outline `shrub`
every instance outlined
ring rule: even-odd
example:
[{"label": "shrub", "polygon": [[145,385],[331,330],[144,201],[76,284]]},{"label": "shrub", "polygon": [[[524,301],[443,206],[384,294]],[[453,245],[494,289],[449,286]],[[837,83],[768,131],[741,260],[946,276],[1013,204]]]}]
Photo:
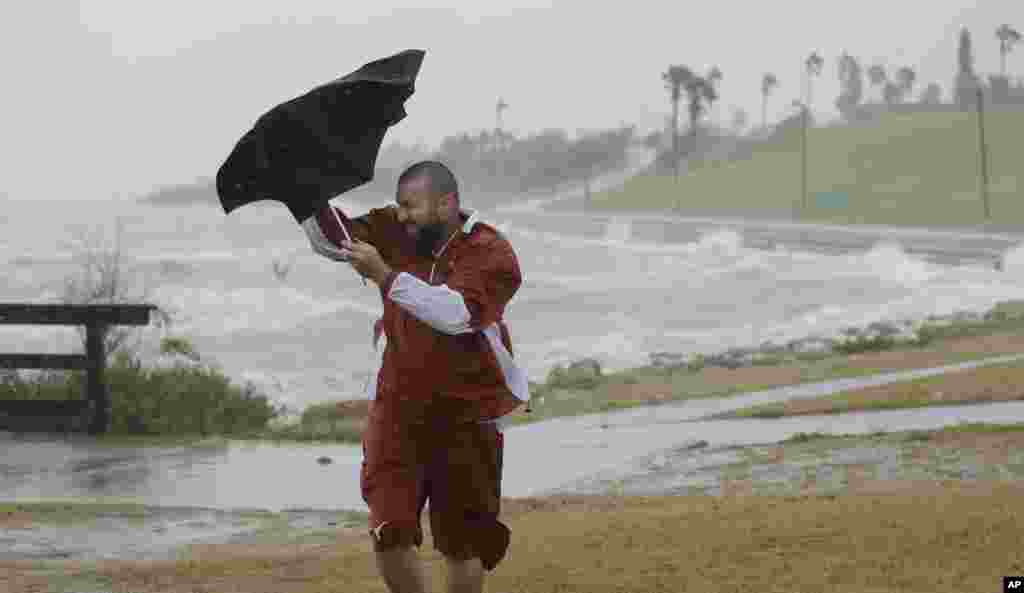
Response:
[{"label": "shrub", "polygon": [[546,380],[546,385],[550,388],[581,389],[591,389],[602,383],[602,376],[593,374],[583,369],[568,369],[561,366],[555,366],[549,373]]},{"label": "shrub", "polygon": [[890,350],[896,346],[896,341],[893,337],[887,336],[873,336],[871,337],[865,337],[844,341],[835,341],[833,344],[833,351],[840,354],[846,355],[867,352],[877,352]]},{"label": "shrub", "polygon": [[808,442],[808,441],[828,438],[832,435],[818,432],[808,433],[799,432],[782,442],[797,443]]},{"label": "shrub", "polygon": [[1004,321],[1024,318],[1024,301],[1018,300],[1011,300],[998,303],[985,315],[986,320],[999,321]]},{"label": "shrub", "polygon": [[785,411],[782,405],[771,404],[763,407],[760,407],[750,411],[750,416],[756,418],[778,418],[783,416]]},{"label": "shrub", "polygon": [[[266,395],[258,393],[249,385],[240,388],[234,385],[217,369],[183,367],[147,369],[136,359],[120,351],[105,371],[104,380],[110,397],[111,419],[109,435],[222,435],[239,436],[263,431],[278,412],[270,403]],[[64,372],[60,382],[55,382],[52,375],[42,375],[31,381],[11,382],[0,386],[0,397],[54,400],[80,399],[84,391],[85,373],[81,371]]]}]

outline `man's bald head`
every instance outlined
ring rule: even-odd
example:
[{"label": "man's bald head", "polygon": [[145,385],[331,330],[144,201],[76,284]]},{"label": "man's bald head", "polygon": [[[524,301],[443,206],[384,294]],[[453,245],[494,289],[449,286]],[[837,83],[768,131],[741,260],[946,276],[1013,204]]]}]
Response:
[{"label": "man's bald head", "polygon": [[450,194],[452,198],[452,207],[457,209],[459,204],[458,184],[454,175],[450,169],[440,162],[427,160],[418,162],[408,167],[400,176],[398,180],[399,191],[405,183],[410,181],[424,179],[435,204]]},{"label": "man's bald head", "polygon": [[431,257],[434,249],[445,237],[449,237],[460,227],[458,188],[454,175],[446,166],[436,161],[421,161],[406,169],[399,178],[396,199],[398,208],[396,215],[398,222],[404,226],[408,234],[416,240],[418,253],[425,257]]}]

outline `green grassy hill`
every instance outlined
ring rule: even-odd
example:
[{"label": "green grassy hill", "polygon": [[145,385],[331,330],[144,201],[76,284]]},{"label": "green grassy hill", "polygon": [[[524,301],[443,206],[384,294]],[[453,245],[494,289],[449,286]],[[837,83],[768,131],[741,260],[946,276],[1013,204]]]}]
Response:
[{"label": "green grassy hill", "polygon": [[[888,114],[872,125],[808,129],[808,206],[800,212],[799,218],[844,223],[878,223],[907,225],[971,225],[985,222],[980,189],[979,133],[975,113],[924,113],[904,115]],[[593,195],[591,209],[710,211],[776,211],[781,215],[792,214],[800,203],[801,135],[799,128],[782,131],[778,139],[756,145],[750,158],[740,160],[691,162],[688,172],[676,181],[669,176],[645,175],[631,179],[621,189]],[[988,152],[989,186],[991,221],[998,224],[1024,224],[1024,112],[985,113],[985,133]],[[847,207],[817,204],[817,193],[837,192],[846,196]]]}]

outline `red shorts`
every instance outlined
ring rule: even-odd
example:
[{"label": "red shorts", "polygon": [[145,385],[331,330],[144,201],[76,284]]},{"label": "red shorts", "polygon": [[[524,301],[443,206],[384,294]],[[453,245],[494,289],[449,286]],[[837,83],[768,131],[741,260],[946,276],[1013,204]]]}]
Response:
[{"label": "red shorts", "polygon": [[377,399],[371,411],[363,438],[363,459],[360,478],[361,493],[370,510],[369,527],[376,551],[398,546],[420,546],[424,540],[419,517],[429,498],[429,517],[434,548],[447,557],[463,560],[479,557],[486,570],[492,570],[504,556],[508,546],[510,533],[507,527],[498,521],[503,450],[503,436],[493,424],[451,421],[457,416],[433,404],[427,413],[403,414]]}]

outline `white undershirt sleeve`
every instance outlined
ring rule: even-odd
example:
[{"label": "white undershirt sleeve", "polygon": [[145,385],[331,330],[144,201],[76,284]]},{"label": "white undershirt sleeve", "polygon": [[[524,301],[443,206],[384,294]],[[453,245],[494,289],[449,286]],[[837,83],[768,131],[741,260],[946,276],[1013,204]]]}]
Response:
[{"label": "white undershirt sleeve", "polygon": [[454,335],[473,332],[470,323],[471,315],[461,294],[451,289],[447,285],[433,286],[403,271],[395,277],[387,296],[406,311],[433,328],[445,334]]}]

